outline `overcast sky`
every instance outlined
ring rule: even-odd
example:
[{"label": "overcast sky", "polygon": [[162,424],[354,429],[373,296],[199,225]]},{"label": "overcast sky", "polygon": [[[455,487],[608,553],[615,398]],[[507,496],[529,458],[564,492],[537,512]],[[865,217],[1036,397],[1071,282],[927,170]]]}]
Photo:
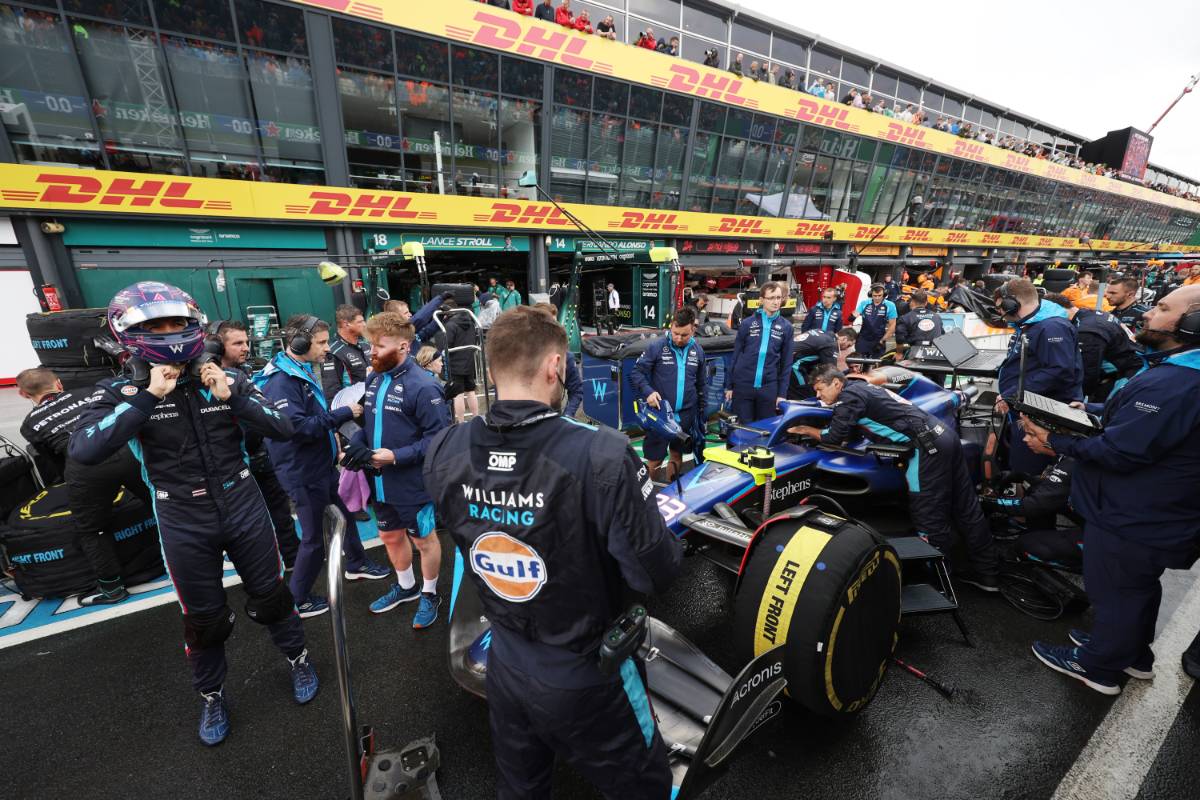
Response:
[{"label": "overcast sky", "polygon": [[[1094,0],[977,2],[941,0],[855,0],[851,2],[812,4],[794,0],[742,0],[742,5],[831,40],[938,80],[991,102],[1091,139],[1128,126],[1146,130],[1200,69],[1200,4],[1195,0]],[[1183,99],[1153,133],[1151,162],[1200,181],[1200,87]]]}]

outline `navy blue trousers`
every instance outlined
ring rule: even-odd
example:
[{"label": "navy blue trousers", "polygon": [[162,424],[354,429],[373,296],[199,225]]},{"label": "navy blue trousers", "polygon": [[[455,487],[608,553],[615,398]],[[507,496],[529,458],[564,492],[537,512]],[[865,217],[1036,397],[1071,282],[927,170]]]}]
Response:
[{"label": "navy blue trousers", "polygon": [[[157,497],[155,505],[166,566],[185,614],[206,614],[217,611],[226,605],[226,593],[223,583],[223,553],[227,553],[247,592],[259,596],[268,595],[282,578],[282,566],[271,518],[255,481],[246,477],[235,484],[216,501],[208,497]],[[184,646],[193,674],[193,686],[199,691],[214,691],[224,683],[227,669],[224,643],[203,648]],[[278,648],[291,659],[304,651],[305,637],[300,618],[294,611],[286,620],[267,626],[270,636]]]},{"label": "navy blue trousers", "polygon": [[337,492],[337,473],[331,468],[328,479],[299,489],[288,489],[294,503],[301,532],[301,539],[289,585],[296,602],[301,604],[308,598],[324,564],[325,554],[323,523],[324,510],[328,504],[335,504],[347,519],[347,530],[343,547],[346,569],[356,569],[366,561],[366,555],[352,517]]},{"label": "navy blue trousers", "polygon": [[778,415],[776,404],[778,397],[785,396],[785,392],[778,392],[775,383],[770,383],[760,388],[737,386],[733,387],[732,413],[737,416],[739,423],[746,424]]}]

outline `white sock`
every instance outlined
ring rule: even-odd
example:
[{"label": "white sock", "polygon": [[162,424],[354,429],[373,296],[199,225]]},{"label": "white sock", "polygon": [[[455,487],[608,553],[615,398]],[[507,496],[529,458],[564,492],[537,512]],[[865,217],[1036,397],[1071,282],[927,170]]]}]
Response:
[{"label": "white sock", "polygon": [[403,571],[399,570],[396,570],[399,585],[402,589],[407,590],[412,588],[415,584],[415,579],[412,567],[411,565]]},{"label": "white sock", "polygon": [[434,577],[435,578],[427,578],[423,580],[423,593],[436,594],[438,578]]}]

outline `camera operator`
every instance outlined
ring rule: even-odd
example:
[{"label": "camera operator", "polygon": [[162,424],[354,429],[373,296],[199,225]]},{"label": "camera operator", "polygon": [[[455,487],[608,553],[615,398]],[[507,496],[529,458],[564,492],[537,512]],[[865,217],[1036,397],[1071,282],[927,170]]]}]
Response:
[{"label": "camera operator", "polygon": [[[615,675],[601,671],[598,654],[603,631],[626,607],[630,593],[649,594],[663,591],[679,571],[682,547],[664,526],[648,471],[620,432],[587,426],[560,415],[567,348],[566,331],[544,313],[529,307],[503,313],[491,330],[485,347],[498,394],[488,414],[442,432],[429,448],[424,465],[425,484],[466,565],[492,627],[486,682],[499,799],[548,798],[555,753],[560,753],[607,797],[662,800],[671,794],[672,779],[665,747],[648,704],[642,667],[636,658],[624,659]],[[497,569],[497,563],[522,566],[524,579],[511,579]]]},{"label": "camera operator", "polygon": [[1063,454],[1076,459],[1071,496],[1072,505],[1085,521],[1084,581],[1095,615],[1091,634],[1074,638],[1076,647],[1034,643],[1034,654],[1047,666],[1081,681],[1098,692],[1113,696],[1121,691],[1116,679],[1124,672],[1138,678],[1151,678],[1155,654],[1151,649],[1162,592],[1160,578],[1165,569],[1188,569],[1200,552],[1200,506],[1195,499],[1200,480],[1200,302],[1200,286],[1177,288],[1147,313],[1138,341],[1147,347],[1145,368],[1106,399],[1102,409],[1103,432],[1085,439],[1054,433],[1026,418],[1022,420],[1031,449],[1043,455]]},{"label": "camera operator", "polygon": [[267,437],[285,438],[293,434],[290,422],[268,405],[253,385],[239,371],[227,371],[204,358],[204,316],[192,298],[174,286],[148,281],[129,286],[114,297],[108,308],[109,326],[117,340],[133,356],[126,362],[127,376],[102,380],[97,388],[100,396],[82,415],[69,444],[69,456],[83,465],[96,466],[128,446],[139,460],[153,495],[164,559],[183,612],[185,651],[193,673],[193,685],[203,699],[199,735],[205,745],[216,745],[228,735],[229,719],[222,688],[227,670],[224,647],[235,619],[222,584],[223,553],[227,553],[248,595],[245,612],[253,621],[267,626],[274,644],[289,658],[294,700],[303,704],[311,700],[318,690],[317,674],[307,659],[304,632],[288,588],[281,578],[281,564],[268,511],[244,461],[244,429],[252,429]]},{"label": "camera operator", "polygon": [[[334,432],[342,423],[362,416],[362,405],[352,404],[329,411],[322,385],[315,378],[314,368],[325,360],[329,344],[329,325],[315,316],[301,314],[290,317],[283,330],[285,350],[276,354],[256,379],[264,394],[293,426],[295,435],[288,441],[268,441],[267,446],[279,480],[293,501],[301,533],[301,540],[290,583],[291,592],[298,602],[297,608],[302,619],[328,612],[327,600],[311,593],[325,558],[323,526],[324,508],[330,504],[336,505],[349,520],[352,516],[337,493],[338,475],[335,466],[338,453]],[[347,580],[388,578],[390,571],[367,558],[359,536],[345,536],[343,548],[346,558],[345,576]]]},{"label": "camera operator", "polygon": [[124,447],[96,466],[83,466],[68,456],[69,437],[76,428],[82,415],[101,396],[96,387],[65,392],[54,371],[44,367],[23,370],[16,376],[19,394],[33,402],[34,406],[20,427],[21,436],[55,467],[57,474],[43,476],[49,486],[61,480],[66,482],[72,522],[78,533],[80,548],[97,576],[97,590],[80,595],[78,602],[83,606],[119,603],[129,597],[121,573],[121,567],[109,529],[114,502],[123,487],[139,499],[148,513],[153,513],[153,502],[141,475],[140,468],[131,451]]},{"label": "camera operator", "polygon": [[[293,569],[299,545],[289,497],[277,478],[262,436],[254,431],[246,431],[246,447],[251,472],[259,486],[272,518],[278,546],[286,569]],[[252,374],[248,361],[250,350],[247,327],[238,320],[221,321],[215,328],[215,334],[206,341],[206,350],[219,357],[223,369],[240,371],[249,379]]]}]

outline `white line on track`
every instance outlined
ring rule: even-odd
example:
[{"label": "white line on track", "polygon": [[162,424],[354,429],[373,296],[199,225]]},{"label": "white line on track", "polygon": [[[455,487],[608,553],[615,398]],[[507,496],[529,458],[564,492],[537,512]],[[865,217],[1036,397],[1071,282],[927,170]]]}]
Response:
[{"label": "white line on track", "polygon": [[1155,640],[1155,678],[1151,681],[1130,680],[1071,768],[1061,781],[1051,800],[1129,800],[1137,795],[1184,701],[1196,682],[1182,670],[1180,655],[1188,646],[1195,635],[1200,615],[1200,578],[1193,583],[1162,632]]},{"label": "white line on track", "polygon": [[[68,631],[107,621],[167,604],[177,602],[177,595],[173,590],[162,594],[143,598],[135,597],[121,603],[96,612],[50,623],[0,637],[0,650]],[[235,574],[223,579],[222,584],[227,587],[241,584],[241,578]],[[381,544],[381,540],[377,536],[363,542],[364,549],[369,549]]]}]

